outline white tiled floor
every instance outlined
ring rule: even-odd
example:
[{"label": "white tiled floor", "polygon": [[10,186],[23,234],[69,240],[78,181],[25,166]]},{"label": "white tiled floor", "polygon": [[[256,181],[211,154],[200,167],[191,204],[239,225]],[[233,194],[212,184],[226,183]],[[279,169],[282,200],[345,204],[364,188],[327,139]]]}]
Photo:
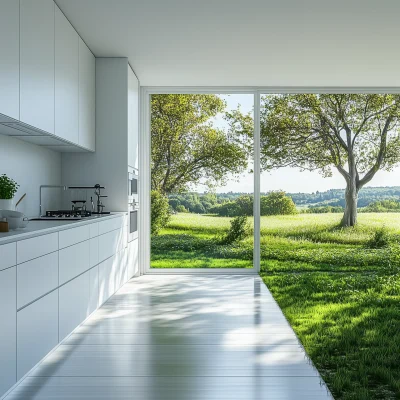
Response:
[{"label": "white tiled floor", "polygon": [[265,399],[294,400],[332,399],[318,373],[309,361],[287,321],[260,278],[256,276],[161,276],[151,275],[132,280],[127,284],[75,332],[8,396],[7,400],[53,399],[62,400],[72,399],[205,400],[258,400]]}]

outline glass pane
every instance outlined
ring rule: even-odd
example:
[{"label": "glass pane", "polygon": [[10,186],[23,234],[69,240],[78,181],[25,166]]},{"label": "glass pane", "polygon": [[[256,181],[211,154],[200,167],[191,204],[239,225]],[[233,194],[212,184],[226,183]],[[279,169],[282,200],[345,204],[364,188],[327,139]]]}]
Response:
[{"label": "glass pane", "polygon": [[152,192],[151,215],[152,234],[151,243],[151,268],[253,268],[253,140],[254,120],[253,116],[254,96],[250,94],[217,95],[213,94],[158,94],[151,97],[151,178]]},{"label": "glass pane", "polygon": [[[355,245],[365,245],[376,227],[385,226],[389,229],[398,229],[400,220],[398,211],[400,190],[398,186],[399,136],[399,116],[400,102],[398,95],[382,94],[261,94],[261,129],[260,133],[261,149],[261,270],[271,271],[284,269],[299,270],[343,269],[343,259],[337,252],[346,252],[351,249],[357,254]],[[331,251],[332,243],[336,243],[336,251]],[[347,229],[357,225],[358,229]]]}]

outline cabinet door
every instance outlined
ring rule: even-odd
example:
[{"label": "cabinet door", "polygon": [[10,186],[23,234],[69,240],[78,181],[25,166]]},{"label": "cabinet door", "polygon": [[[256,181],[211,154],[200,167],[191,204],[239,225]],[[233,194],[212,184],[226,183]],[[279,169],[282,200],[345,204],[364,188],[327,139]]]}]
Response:
[{"label": "cabinet door", "polygon": [[95,151],[95,57],[80,37],[79,39],[79,145],[86,148]]},{"label": "cabinet door", "polygon": [[20,119],[21,121],[50,133],[54,134],[54,99],[55,81],[54,77],[55,69],[54,34],[54,13],[55,5],[53,0],[20,0]]},{"label": "cabinet door", "polygon": [[99,262],[99,242],[98,237],[93,237],[95,238],[90,239],[89,246],[89,253],[90,263],[90,267],[92,267],[96,266]]},{"label": "cabinet door", "polygon": [[103,235],[99,236],[98,241],[99,239],[99,262],[103,261],[108,258],[114,255],[126,247],[127,239],[127,234],[126,227],[109,232]]},{"label": "cabinet door", "polygon": [[79,143],[79,36],[67,19],[57,6],[55,6],[55,134],[59,137],[67,140],[75,144]]},{"label": "cabinet door", "polygon": [[2,271],[0,271],[0,307],[1,323],[0,358],[0,396],[12,386],[16,383],[16,318],[17,314],[16,309],[16,266]]},{"label": "cabinet door", "polygon": [[0,245],[0,270],[2,270],[10,267],[16,265],[16,244],[15,242],[13,243],[6,244],[4,245]]},{"label": "cabinet door", "polygon": [[59,288],[59,341],[61,341],[75,329],[79,324],[83,322],[90,313],[89,311],[90,299],[90,270],[84,274],[71,281]]},{"label": "cabinet door", "polygon": [[119,290],[127,281],[127,249],[124,249],[115,255],[116,260],[114,264],[115,268],[115,273],[116,277],[115,282],[115,291]]},{"label": "cabinet door", "polygon": [[89,271],[90,275],[90,291],[89,310],[89,314],[90,314],[95,311],[98,307],[99,299],[99,273],[98,266],[96,266]]},{"label": "cabinet door", "polygon": [[[19,120],[19,2],[15,0],[0,0],[0,52],[1,56],[0,69],[0,113]],[[1,123],[1,115],[0,120]]]},{"label": "cabinet door", "polygon": [[59,279],[58,274],[59,267],[58,264],[58,252],[54,252],[49,254],[24,263],[17,266],[17,305],[18,309],[57,288]]},{"label": "cabinet door", "polygon": [[54,348],[58,343],[58,291],[56,290],[47,295],[23,309],[17,313],[17,379],[21,378]]},{"label": "cabinet door", "polygon": [[127,278],[128,280],[139,273],[138,251],[138,246],[139,240],[137,239],[128,244],[128,249],[127,247],[128,252],[127,263]]},{"label": "cabinet door", "polygon": [[128,165],[133,168],[138,168],[138,146],[139,124],[139,83],[137,78],[130,67],[128,67]]},{"label": "cabinet door", "polygon": [[114,277],[115,266],[114,268],[115,257],[112,257],[99,264],[98,269],[99,267],[99,306],[108,300],[108,298],[112,296],[115,292],[115,275]]},{"label": "cabinet door", "polygon": [[63,284],[90,269],[90,247],[89,240],[63,249],[59,251],[59,285]]}]

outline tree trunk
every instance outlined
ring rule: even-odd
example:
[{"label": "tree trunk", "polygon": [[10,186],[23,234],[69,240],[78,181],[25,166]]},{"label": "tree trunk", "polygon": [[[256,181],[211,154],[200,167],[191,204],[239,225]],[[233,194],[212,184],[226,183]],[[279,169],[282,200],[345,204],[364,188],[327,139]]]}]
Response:
[{"label": "tree trunk", "polygon": [[348,227],[351,226],[355,226],[357,222],[357,211],[358,189],[355,180],[350,180],[347,185],[345,192],[345,209],[342,221],[342,226]]}]

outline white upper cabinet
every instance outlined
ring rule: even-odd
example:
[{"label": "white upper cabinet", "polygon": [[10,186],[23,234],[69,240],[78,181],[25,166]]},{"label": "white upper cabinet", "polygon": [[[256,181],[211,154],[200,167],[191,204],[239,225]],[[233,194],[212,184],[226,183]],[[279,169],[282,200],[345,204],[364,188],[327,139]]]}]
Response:
[{"label": "white upper cabinet", "polygon": [[77,33],[59,8],[55,5],[55,135],[76,144],[79,142],[79,37]]},{"label": "white upper cabinet", "polygon": [[79,40],[79,145],[93,151],[95,150],[95,57],[80,37]]},{"label": "white upper cabinet", "polygon": [[139,122],[139,83],[137,78],[130,67],[128,65],[128,165],[133,168],[138,168],[138,144]]},{"label": "white upper cabinet", "polygon": [[[0,16],[0,52],[1,56],[0,67],[0,113],[19,120],[19,1],[15,0],[0,0],[0,5],[1,9]],[[0,122],[7,122],[8,119],[4,119],[0,114]]]},{"label": "white upper cabinet", "polygon": [[[20,0],[20,120],[23,122],[50,133],[54,134],[55,121],[54,116],[55,64],[54,19],[55,5],[53,0]],[[7,34],[7,39],[11,36]]]}]

